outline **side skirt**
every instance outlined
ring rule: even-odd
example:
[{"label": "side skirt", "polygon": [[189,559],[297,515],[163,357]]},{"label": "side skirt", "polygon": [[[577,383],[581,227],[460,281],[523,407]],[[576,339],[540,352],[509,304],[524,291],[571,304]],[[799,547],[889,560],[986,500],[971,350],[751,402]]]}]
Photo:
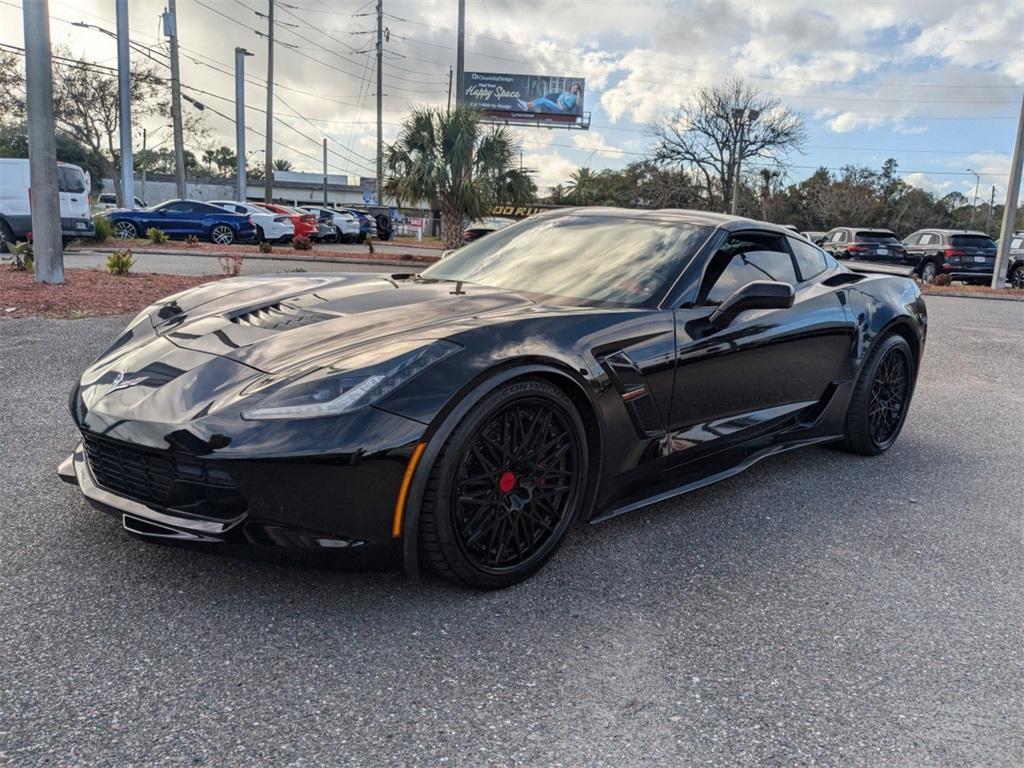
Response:
[{"label": "side skirt", "polygon": [[592,517],[590,523],[599,523],[646,506],[708,486],[734,476],[747,469],[762,459],[792,450],[835,441],[842,438],[842,434],[810,438],[771,446],[749,455],[740,462],[726,469],[693,481],[659,491],[640,499],[628,500]]}]

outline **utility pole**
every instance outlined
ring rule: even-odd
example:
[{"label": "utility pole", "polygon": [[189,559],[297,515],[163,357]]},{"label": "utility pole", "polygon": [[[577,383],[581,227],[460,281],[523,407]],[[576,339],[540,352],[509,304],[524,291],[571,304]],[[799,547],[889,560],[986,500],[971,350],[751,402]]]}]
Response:
[{"label": "utility pole", "polygon": [[268,0],[268,12],[267,16],[268,28],[267,34],[268,46],[267,79],[266,89],[267,93],[265,139],[265,167],[264,202],[270,203],[273,199],[273,85],[274,53],[274,0]]},{"label": "utility pole", "polygon": [[991,235],[991,224],[994,205],[994,201],[996,192],[996,186],[992,184],[990,202],[988,209],[985,231],[987,234]]},{"label": "utility pole", "polygon": [[118,67],[120,147],[121,157],[121,207],[130,209],[134,208],[134,167],[132,145],[132,128],[130,98],[130,62],[128,0],[116,0],[116,20]]},{"label": "utility pole", "polygon": [[326,136],[323,140],[323,204],[326,208],[328,204],[328,158],[327,139]]},{"label": "utility pole", "polygon": [[967,171],[976,177],[976,184],[972,204],[972,210],[970,222],[970,227],[973,229],[975,219],[977,204],[978,191],[980,183],[980,175],[968,168]]},{"label": "utility pole", "polygon": [[26,81],[26,97],[30,170],[30,198],[35,280],[44,283],[64,283],[64,273],[52,87],[52,67],[49,22],[48,0],[22,0],[24,34]]},{"label": "utility pole", "polygon": [[450,65],[449,70],[448,87],[447,110],[449,113],[451,110],[452,87],[453,85],[453,69]]},{"label": "utility pole", "polygon": [[1021,112],[1007,188],[1007,196],[1003,216],[996,262],[991,285],[994,288],[1001,287],[1008,262],[1009,249],[1014,231],[1021,183],[1022,167],[1024,163],[1024,97],[1022,97]]},{"label": "utility pole", "polygon": [[146,190],[147,172],[146,163],[148,159],[146,156],[147,148],[147,131],[144,127],[142,130],[142,155],[140,164],[141,168],[141,179],[140,198],[144,204],[146,202]]},{"label": "utility pole", "polygon": [[245,133],[245,86],[244,73],[245,57],[254,55],[241,47],[235,47],[235,95],[236,107],[235,112],[236,134],[236,158],[237,198],[239,202],[247,202],[247,192]]},{"label": "utility pole", "polygon": [[456,107],[463,102],[464,94],[465,58],[465,0],[459,0],[458,5],[458,29],[457,52],[456,71]]},{"label": "utility pole", "polygon": [[377,205],[381,203],[382,199],[383,177],[383,126],[382,120],[383,76],[382,66],[383,60],[383,0],[377,0],[376,10],[377,16],[377,39],[376,46],[377,68],[376,104],[377,110],[377,144],[376,167],[376,187]]},{"label": "utility pole", "polygon": [[164,35],[170,39],[170,60],[172,95],[171,112],[172,117],[175,163],[176,194],[178,198],[187,198],[183,138],[180,74],[178,46],[176,7],[176,0],[168,0],[168,7],[164,14]]}]

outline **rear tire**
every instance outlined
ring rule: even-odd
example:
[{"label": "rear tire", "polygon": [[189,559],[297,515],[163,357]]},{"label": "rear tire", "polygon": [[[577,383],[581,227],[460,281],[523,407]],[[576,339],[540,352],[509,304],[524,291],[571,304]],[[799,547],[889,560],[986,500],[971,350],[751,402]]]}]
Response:
[{"label": "rear tire", "polygon": [[1011,274],[1010,281],[1011,288],[1024,289],[1024,264],[1023,264],[1016,267]]},{"label": "rear tire", "polygon": [[211,229],[209,237],[210,242],[214,244],[223,246],[230,245],[234,242],[235,236],[234,230],[228,225],[220,224],[222,225],[216,225]]},{"label": "rear tire", "polygon": [[472,408],[446,441],[428,477],[420,518],[419,545],[423,559],[440,575],[453,582],[479,589],[496,589],[510,586],[532,576],[554,555],[580,511],[585,494],[588,453],[585,428],[573,402],[558,387],[539,379],[521,379],[501,385]]},{"label": "rear tire", "polygon": [[12,230],[6,222],[0,221],[0,253],[9,253],[8,243],[13,243],[17,241]]},{"label": "rear tire", "polygon": [[867,456],[879,455],[892,447],[903,427],[912,397],[915,378],[915,362],[909,345],[900,335],[892,333],[876,342],[861,370],[846,414],[844,436],[840,445],[845,450]]}]

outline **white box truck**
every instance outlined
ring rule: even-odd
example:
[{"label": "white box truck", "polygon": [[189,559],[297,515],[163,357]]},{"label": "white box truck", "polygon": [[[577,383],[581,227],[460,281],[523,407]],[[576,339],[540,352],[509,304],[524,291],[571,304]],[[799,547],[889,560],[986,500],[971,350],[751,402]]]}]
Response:
[{"label": "white box truck", "polygon": [[[31,230],[31,189],[29,159],[0,158],[0,252],[6,252],[6,242],[26,241]],[[90,214],[88,176],[82,168],[76,165],[58,162],[58,182],[62,233],[65,243],[76,237],[91,237],[95,230]]]}]

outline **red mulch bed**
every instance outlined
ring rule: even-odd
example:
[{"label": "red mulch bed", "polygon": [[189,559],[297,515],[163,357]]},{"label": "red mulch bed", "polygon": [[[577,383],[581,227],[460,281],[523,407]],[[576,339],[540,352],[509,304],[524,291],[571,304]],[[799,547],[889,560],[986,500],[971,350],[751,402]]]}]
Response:
[{"label": "red mulch bed", "polygon": [[[271,252],[263,255],[278,257],[337,257],[360,260],[404,260],[431,263],[439,258],[439,248],[432,245],[423,247],[405,242],[388,241],[388,247],[407,246],[410,252],[397,254],[393,252],[379,250],[371,255],[366,246],[339,244],[316,243],[310,250],[302,251],[293,248],[290,244],[282,245],[274,244]],[[204,242],[188,246],[184,241],[173,240],[160,244],[154,244],[146,240],[137,239],[124,241],[108,240],[99,244],[93,241],[80,241],[79,246],[90,249],[97,248],[101,250],[127,248],[135,252],[155,251],[160,252],[168,251],[214,255],[233,254],[247,255],[260,253],[258,246],[254,244],[237,244],[225,246]]]},{"label": "red mulch bed", "polygon": [[115,276],[98,269],[65,269],[65,283],[61,285],[48,285],[35,282],[33,272],[21,272],[0,268],[0,319],[23,317],[78,318],[92,316],[134,314],[163,297],[202,283],[219,279],[224,276],[190,276],[144,273]]},{"label": "red mulch bed", "polygon": [[1011,297],[1024,300],[1024,289],[1008,288],[1002,288],[994,289],[989,286],[984,286],[954,283],[946,286],[927,285],[922,287],[922,292],[927,295],[940,295],[949,294],[956,295],[967,294],[981,296]]}]

